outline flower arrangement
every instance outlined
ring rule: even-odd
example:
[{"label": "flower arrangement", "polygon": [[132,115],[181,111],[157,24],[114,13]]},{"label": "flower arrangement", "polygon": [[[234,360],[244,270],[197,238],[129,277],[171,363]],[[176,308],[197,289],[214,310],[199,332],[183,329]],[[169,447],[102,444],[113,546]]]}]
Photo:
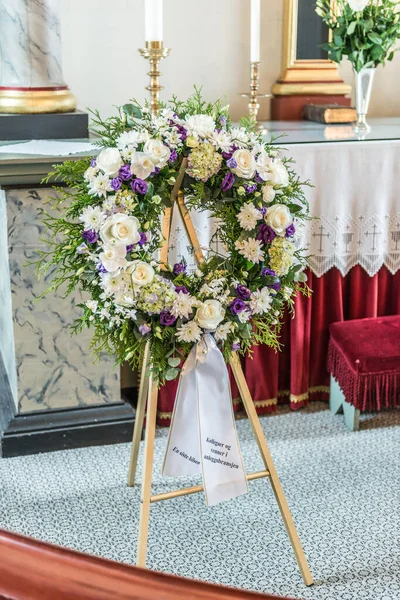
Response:
[{"label": "flower arrangement", "polygon": [[[204,332],[212,332],[227,362],[233,351],[250,352],[253,344],[267,344],[279,349],[278,334],[285,306],[293,307],[293,296],[300,289],[307,294],[304,255],[295,245],[296,226],[306,218],[308,210],[301,183],[290,167],[290,160],[278,158],[279,149],[263,141],[251,128],[251,123],[238,127],[231,126],[228,111],[221,103],[206,104],[197,92],[184,104],[176,99],[163,106],[156,118],[135,102],[120,108],[118,116],[102,121],[96,112],[94,121],[101,134],[101,150],[96,158],[65,162],[57,167],[46,179],[58,178],[65,186],[59,187],[55,207],[60,213],[44,215],[50,248],[43,252],[38,264],[39,275],[54,270],[50,291],[65,285],[67,294],[78,288],[88,293],[89,299],[81,305],[82,315],[74,326],[74,332],[89,326],[95,327],[92,345],[95,354],[107,351],[120,362],[127,361],[135,368],[140,364],[146,342],[150,341],[151,363],[154,375],[160,383],[178,376],[182,363]],[[173,265],[161,263],[159,249],[164,244],[160,224],[164,208],[171,206],[171,196],[179,183],[188,208],[210,211],[220,224],[217,234],[225,249],[224,255],[209,251],[205,261],[194,273],[189,273],[184,261]]]},{"label": "flower arrangement", "polygon": [[357,73],[363,68],[373,68],[393,59],[395,49],[392,48],[400,36],[399,5],[398,0],[337,0],[333,2],[329,0],[316,0],[316,11],[332,31],[332,40],[320,47],[328,51],[329,58],[339,64],[343,56],[347,56]]}]

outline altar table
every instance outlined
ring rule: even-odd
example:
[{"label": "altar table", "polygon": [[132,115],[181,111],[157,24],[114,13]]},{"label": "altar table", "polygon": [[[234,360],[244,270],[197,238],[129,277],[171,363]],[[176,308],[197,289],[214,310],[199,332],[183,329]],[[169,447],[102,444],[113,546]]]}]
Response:
[{"label": "altar table", "polygon": [[[350,126],[326,126],[311,122],[269,123],[269,135],[288,134],[275,142],[285,149],[283,153],[295,160],[294,169],[303,181],[309,180],[314,187],[306,188],[312,220],[305,225],[298,238],[298,247],[309,246],[311,255],[308,272],[308,284],[313,291],[311,298],[297,297],[295,303],[296,315],[293,321],[288,315],[281,332],[282,353],[278,354],[266,347],[255,347],[252,357],[243,358],[244,370],[258,413],[275,411],[280,403],[289,402],[292,409],[304,407],[310,399],[327,400],[329,392],[329,376],[326,366],[330,322],[400,313],[400,119],[371,119],[372,129],[366,140],[355,139]],[[169,260],[179,260],[183,255],[193,268],[194,262],[179,214],[174,214],[172,242]],[[169,424],[177,382],[169,382],[160,393],[158,419],[160,424]],[[204,214],[192,215],[201,244],[206,247],[215,226]],[[238,391],[232,380],[232,392],[236,409],[241,409]]]}]

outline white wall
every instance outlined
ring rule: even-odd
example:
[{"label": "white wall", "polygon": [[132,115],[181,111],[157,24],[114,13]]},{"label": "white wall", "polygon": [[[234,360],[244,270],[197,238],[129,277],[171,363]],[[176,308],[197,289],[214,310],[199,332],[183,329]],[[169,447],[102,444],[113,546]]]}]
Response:
[{"label": "white wall", "polygon": [[[98,108],[104,117],[113,113],[112,105],[121,105],[134,96],[142,102],[147,93],[144,88],[148,84],[147,63],[136,50],[144,45],[144,21],[143,0],[62,0],[61,22],[63,41],[63,65],[65,80],[78,99],[79,108]],[[164,44],[172,49],[171,54],[161,65],[163,90],[162,97],[167,100],[173,93],[185,99],[191,92],[194,84],[202,86],[205,98],[211,100],[225,97],[231,108],[232,117],[236,119],[246,112],[246,99],[240,97],[238,93],[247,91],[249,84],[249,0],[164,0]],[[283,0],[262,0],[261,92],[269,92],[280,73],[282,36]],[[380,67],[376,75],[370,110],[370,116],[400,116],[400,51],[395,60],[384,68]],[[260,117],[266,120],[269,116],[269,99],[261,100]],[[346,63],[340,71],[348,84],[352,81],[351,69]]]}]

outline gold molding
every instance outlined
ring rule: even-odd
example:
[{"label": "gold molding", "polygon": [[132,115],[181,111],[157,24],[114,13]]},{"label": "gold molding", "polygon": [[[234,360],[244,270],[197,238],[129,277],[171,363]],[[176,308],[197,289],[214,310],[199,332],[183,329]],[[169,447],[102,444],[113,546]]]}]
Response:
[{"label": "gold molding", "polygon": [[351,93],[351,87],[343,82],[339,75],[336,64],[330,60],[316,59],[305,60],[296,58],[298,11],[298,0],[284,0],[283,42],[282,63],[282,73],[278,81],[274,84],[272,91],[274,95],[302,95],[306,94],[327,95],[346,95]]},{"label": "gold molding", "polygon": [[69,89],[46,89],[36,90],[0,89],[0,113],[25,114],[54,113],[75,111],[76,105],[76,99]]}]

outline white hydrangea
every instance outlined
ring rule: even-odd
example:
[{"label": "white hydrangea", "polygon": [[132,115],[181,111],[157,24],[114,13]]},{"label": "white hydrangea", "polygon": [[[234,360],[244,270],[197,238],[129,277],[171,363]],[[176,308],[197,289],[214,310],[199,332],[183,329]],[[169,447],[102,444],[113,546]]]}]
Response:
[{"label": "white hydrangea", "polygon": [[246,230],[250,231],[254,229],[257,224],[257,220],[261,219],[262,215],[260,211],[256,208],[252,202],[243,205],[237,215],[237,219],[241,227]]},{"label": "white hydrangea", "polygon": [[141,141],[141,133],[136,130],[124,131],[118,138],[117,141],[117,147],[122,150],[128,147],[135,149]]},{"label": "white hydrangea", "polygon": [[215,124],[214,119],[209,115],[201,114],[192,115],[186,116],[185,126],[187,130],[189,136],[200,137],[207,138],[205,137],[211,136],[215,128]]}]

